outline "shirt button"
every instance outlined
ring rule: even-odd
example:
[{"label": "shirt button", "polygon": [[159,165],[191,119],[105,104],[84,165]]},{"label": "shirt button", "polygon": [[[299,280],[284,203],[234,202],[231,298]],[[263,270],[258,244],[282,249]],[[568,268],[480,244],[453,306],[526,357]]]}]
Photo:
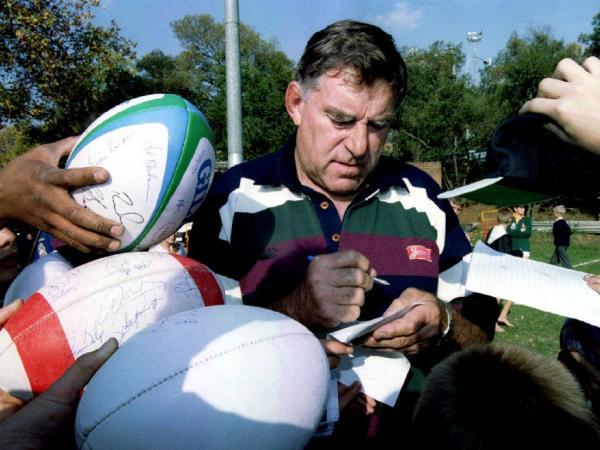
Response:
[{"label": "shirt button", "polygon": [[332,241],[335,242],[339,242],[341,238],[340,234],[338,233],[334,233],[331,237]]},{"label": "shirt button", "polygon": [[326,201],[322,201],[320,204],[320,208],[324,210],[328,208],[329,207],[329,203]]}]

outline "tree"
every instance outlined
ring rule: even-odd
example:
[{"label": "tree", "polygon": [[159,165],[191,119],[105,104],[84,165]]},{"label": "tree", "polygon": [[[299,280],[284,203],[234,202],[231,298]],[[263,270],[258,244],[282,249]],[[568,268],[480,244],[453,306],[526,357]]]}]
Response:
[{"label": "tree", "polygon": [[26,130],[36,139],[47,141],[83,131],[88,122],[101,112],[126,98],[137,84],[129,64],[134,56],[132,49],[133,44],[119,36],[119,31],[114,22],[108,29],[91,24],[92,8],[99,5],[99,0],[5,0],[0,12],[0,125],[4,126],[12,124]]},{"label": "tree", "polygon": [[600,12],[593,17],[592,24],[593,29],[591,33],[587,34],[581,34],[579,37],[579,42],[583,43],[586,46],[585,53],[586,56],[593,56],[600,57]]},{"label": "tree", "polygon": [[149,93],[156,93],[160,92],[177,94],[195,103],[199,100],[197,97],[197,90],[191,75],[191,68],[183,66],[177,57],[164,54],[161,50],[153,50],[144,56],[136,65],[140,77],[144,83],[144,89]]},{"label": "tree", "polygon": [[580,46],[574,43],[567,44],[562,40],[558,40],[552,37],[548,31],[543,29],[532,29],[526,37],[522,38],[516,32],[511,35],[505,49],[500,52],[495,59],[494,64],[485,68],[482,75],[482,85],[485,92],[492,97],[504,116],[517,114],[523,103],[536,95],[539,82],[552,74],[557,63],[564,58],[580,59],[582,55]]},{"label": "tree", "polygon": [[444,169],[444,185],[448,188],[463,184],[477,166],[469,157],[469,149],[483,146],[495,124],[493,108],[471,83],[467,75],[459,72],[465,61],[465,57],[460,45],[437,41],[426,50],[414,49],[403,49],[408,70],[408,96],[401,105],[395,129],[388,140],[389,152],[405,160],[420,161],[441,161]]},{"label": "tree", "polygon": [[[278,149],[285,138],[293,129],[284,107],[284,94],[287,84],[292,78],[294,65],[277,47],[276,42],[263,40],[254,30],[240,22],[240,57],[241,67],[243,142],[245,157],[249,158]],[[175,71],[189,82],[188,86],[193,90],[190,100],[204,112],[215,133],[216,139],[217,153],[220,159],[226,159],[227,140],[226,125],[225,25],[214,22],[210,15],[189,15],[170,24],[185,51],[174,59]]]}]

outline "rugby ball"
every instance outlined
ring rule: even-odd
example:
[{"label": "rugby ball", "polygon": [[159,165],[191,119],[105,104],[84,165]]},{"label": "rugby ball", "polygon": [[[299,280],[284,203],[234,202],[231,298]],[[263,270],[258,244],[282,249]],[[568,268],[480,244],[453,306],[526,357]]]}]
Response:
[{"label": "rugby ball", "polygon": [[246,306],[227,305],[188,311],[171,316],[142,331],[120,348],[98,371],[87,386],[78,407],[75,423],[76,440],[79,448],[116,450],[121,449],[303,449],[314,433],[323,413],[329,385],[329,370],[326,356],[319,342],[311,332],[293,319],[268,309]]},{"label": "rugby ball", "polygon": [[74,147],[66,163],[66,168],[78,168],[92,166],[100,166],[108,170],[110,177],[109,181],[100,185],[91,185],[73,191],[72,195],[79,204],[102,216],[121,223],[125,228],[120,251],[144,250],[172,235],[184,222],[188,221],[203,201],[213,178],[215,163],[213,132],[202,113],[188,101],[176,95],[168,94],[156,94],[136,98],[115,107],[102,115],[88,127]]},{"label": "rugby ball", "polygon": [[147,326],[165,317],[188,309],[224,303],[223,285],[206,266],[188,258],[167,253],[132,252],[105,257],[75,268],[41,288],[25,301],[0,332],[0,389],[22,399],[27,399],[46,390],[83,353],[94,350],[111,337],[123,342]]}]

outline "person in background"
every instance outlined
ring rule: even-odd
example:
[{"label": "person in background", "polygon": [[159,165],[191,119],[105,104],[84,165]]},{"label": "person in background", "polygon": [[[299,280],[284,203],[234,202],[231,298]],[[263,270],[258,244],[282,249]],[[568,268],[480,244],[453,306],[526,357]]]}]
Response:
[{"label": "person in background", "polygon": [[566,209],[564,205],[558,205],[553,208],[554,219],[555,218],[552,231],[553,233],[555,249],[550,259],[550,264],[557,265],[567,268],[572,269],[572,265],[569,257],[567,251],[570,244],[571,228],[563,217],[566,213]]},{"label": "person in background", "polygon": [[450,199],[449,200],[450,204],[453,210],[458,217],[461,213],[464,205],[464,200],[458,197],[454,197]]},{"label": "person in background", "polygon": [[491,230],[487,238],[486,243],[495,250],[499,252],[520,256],[522,255],[520,251],[514,253],[512,238],[507,232],[507,228],[512,218],[512,212],[510,208],[503,207],[498,209],[497,216],[497,223]]},{"label": "person in background", "polygon": [[[522,256],[522,252],[518,250],[513,250],[513,245],[511,236],[506,231],[509,224],[512,218],[512,212],[510,208],[503,207],[498,210],[497,215],[497,223],[491,230],[487,239],[487,243],[490,247],[499,252],[510,254],[514,256]],[[504,329],[498,321],[496,324],[496,332],[504,332]],[[500,305],[502,300],[497,297],[498,304]],[[506,304],[509,301],[505,301]]]},{"label": "person in background", "polygon": [[[460,216],[465,206],[465,200],[459,197],[454,197],[449,199],[450,204],[453,210],[458,218]],[[471,232],[477,228],[478,223],[474,223],[470,224],[462,225],[461,226],[469,242],[471,242]]]},{"label": "person in background", "polygon": [[[513,211],[512,218],[508,226],[507,231],[508,235],[512,238],[512,250],[522,252],[522,258],[530,258],[530,245],[529,241],[532,231],[532,225],[531,218],[526,215],[526,207],[523,205],[513,206]],[[513,301],[506,301],[503,306],[498,319],[498,324],[513,327],[514,325],[509,321],[508,316],[512,307]]]}]

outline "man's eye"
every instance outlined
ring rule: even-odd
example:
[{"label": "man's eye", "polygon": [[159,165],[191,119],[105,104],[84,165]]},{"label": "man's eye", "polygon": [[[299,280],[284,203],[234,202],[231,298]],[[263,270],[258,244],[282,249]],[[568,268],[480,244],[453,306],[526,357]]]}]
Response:
[{"label": "man's eye", "polygon": [[382,130],[388,127],[390,125],[386,122],[373,122],[368,124],[372,129],[379,130],[377,131]]},{"label": "man's eye", "polygon": [[352,124],[352,121],[340,120],[338,120],[331,118],[332,123],[336,126],[339,127],[346,127]]}]

